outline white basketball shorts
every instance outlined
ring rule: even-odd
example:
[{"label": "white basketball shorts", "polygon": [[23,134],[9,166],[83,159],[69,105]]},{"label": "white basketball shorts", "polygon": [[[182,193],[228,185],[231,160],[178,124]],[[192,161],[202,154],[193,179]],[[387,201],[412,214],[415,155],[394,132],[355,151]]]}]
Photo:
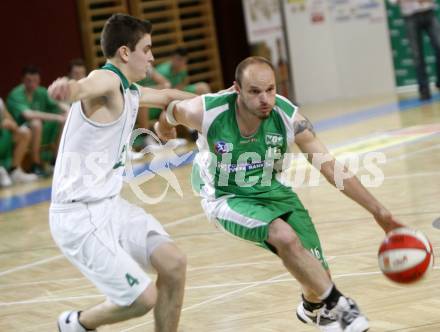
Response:
[{"label": "white basketball shorts", "polygon": [[116,196],[96,202],[86,203],[52,204],[50,208],[50,227],[53,238],[69,261],[74,265],[112,302],[121,306],[127,306],[133,303],[149,284],[151,280],[145,272],[155,271],[150,262],[150,256],[158,246],[171,240],[168,234],[154,217],[139,207],[129,203],[120,197]]}]

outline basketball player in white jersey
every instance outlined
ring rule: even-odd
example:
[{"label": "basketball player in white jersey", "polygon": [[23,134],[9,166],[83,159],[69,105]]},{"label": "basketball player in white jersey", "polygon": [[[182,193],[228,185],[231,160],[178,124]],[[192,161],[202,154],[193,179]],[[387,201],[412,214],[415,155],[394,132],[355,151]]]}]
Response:
[{"label": "basketball player in white jersey", "polygon": [[[183,298],[186,267],[186,259],[156,219],[120,197],[127,145],[135,122],[139,104],[149,107],[166,107],[173,99],[187,99],[194,95],[176,90],[157,90],[140,87],[132,83],[144,78],[146,72],[152,68],[153,57],[151,49],[151,23],[124,14],[116,14],[107,20],[101,35],[101,47],[108,61],[103,68],[91,72],[87,77],[76,82],[63,78],[56,81],[49,87],[49,94],[55,99],[73,103],[63,132],[54,174],[50,212],[50,227],[53,238],[64,254],[107,298],[105,302],[83,311],[70,311],[62,313],[58,319],[58,331],[67,332],[92,331],[102,325],[115,323],[145,314],[154,307],[155,331],[160,332],[177,331]],[[152,282],[145,272],[149,267],[157,272],[157,283]]]}]

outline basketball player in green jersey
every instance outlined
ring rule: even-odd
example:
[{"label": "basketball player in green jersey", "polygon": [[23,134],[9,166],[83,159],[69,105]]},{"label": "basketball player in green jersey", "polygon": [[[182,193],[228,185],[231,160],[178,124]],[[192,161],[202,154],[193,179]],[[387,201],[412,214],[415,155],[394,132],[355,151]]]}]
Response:
[{"label": "basketball player in green jersey", "polygon": [[[58,327],[60,332],[81,332],[93,330],[100,326],[114,323],[143,315],[154,307],[155,332],[176,332],[182,307],[186,268],[186,259],[157,220],[142,209],[120,198],[127,148],[140,104],[149,107],[166,107],[172,100],[189,98],[195,95],[177,90],[157,90],[140,87],[132,83],[141,80],[152,66],[151,23],[124,14],[115,14],[107,21],[101,34],[101,47],[108,61],[103,68],[93,71],[85,78],[75,81],[64,78],[55,81],[48,89],[52,97],[72,104],[62,136],[54,173],[50,214],[50,227],[53,238],[64,254],[107,298],[105,302],[83,311],[66,311],[58,317]],[[157,272],[157,282],[153,282],[146,273],[147,268]]]},{"label": "basketball player in green jersey", "polygon": [[[318,236],[308,213],[296,195],[287,184],[283,184],[279,174],[284,155],[290,151],[291,145],[296,144],[315,166],[319,163],[321,172],[331,184],[337,183],[336,161],[317,137],[310,122],[297,111],[297,107],[285,98],[276,94],[276,81],[272,64],[262,57],[251,57],[241,61],[236,70],[234,89],[221,93],[204,95],[189,100],[172,102],[155,125],[157,133],[164,139],[174,138],[174,125],[181,124],[199,130],[199,152],[195,159],[193,169],[193,185],[202,197],[202,206],[209,219],[231,234],[269,249],[278,255],[289,272],[301,283],[303,291],[302,300],[297,309],[297,316],[302,322],[315,325],[322,331],[336,331],[363,332],[369,328],[368,320],[361,312],[353,300],[341,294],[331,280],[328,265],[323,254]],[[385,232],[401,226],[394,218],[362,185],[356,177],[343,179],[343,193],[368,210]]]}]

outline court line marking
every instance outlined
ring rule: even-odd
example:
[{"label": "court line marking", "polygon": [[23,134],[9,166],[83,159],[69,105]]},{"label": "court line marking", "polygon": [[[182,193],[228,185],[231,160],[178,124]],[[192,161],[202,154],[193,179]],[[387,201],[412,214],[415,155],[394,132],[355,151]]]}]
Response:
[{"label": "court line marking", "polygon": [[389,180],[404,179],[410,177],[419,177],[432,176],[432,177],[440,175],[440,171],[436,172],[420,172],[404,174],[388,176],[385,176],[384,180]]},{"label": "court line marking", "polygon": [[165,228],[170,227],[176,226],[191,220],[196,219],[207,215],[204,213],[200,213],[195,215],[194,215],[183,218],[180,219],[173,222],[168,223],[163,225]]},{"label": "court line marking", "polygon": [[[64,255],[58,255],[47,258],[41,260],[26,264],[2,271],[0,271],[0,277],[19,271],[27,269],[53,261],[60,259],[64,257]],[[183,218],[180,219],[173,222],[162,225],[165,227],[171,227],[176,226],[191,220],[194,219],[201,217],[205,215],[206,214],[202,213],[199,214]]]},{"label": "court line marking", "polygon": [[5,270],[0,272],[0,277],[19,271],[27,269],[53,261],[60,259],[64,257],[64,255],[57,255],[55,256],[54,256],[37,261],[19,266],[17,266],[13,268]]},{"label": "court line marking", "polygon": [[438,149],[440,148],[440,144],[436,144],[436,145],[422,149],[406,153],[401,154],[398,156],[387,159],[386,165],[390,162],[400,161],[408,158],[421,153],[427,152]]},{"label": "court line marking", "polygon": [[[247,286],[221,295],[214,298],[209,299],[185,308],[181,311],[189,310],[202,305],[200,303],[207,304],[224,297],[229,293],[234,294],[249,288],[261,285],[278,283],[281,282],[298,282],[292,275],[287,278],[280,279],[282,276],[289,275],[289,272],[285,272],[281,274],[270,278],[266,280],[243,282],[224,284],[221,286],[226,287],[241,286],[245,285]],[[105,296],[100,294],[96,294],[94,295],[82,295],[66,297],[46,298],[42,298],[40,297],[28,300],[7,302],[0,302],[0,307],[5,307],[17,305],[37,304],[44,303],[68,301],[80,300],[90,298],[99,298]],[[332,275],[332,279],[336,279],[350,277],[361,277],[375,275],[380,275],[381,271],[371,271],[369,272],[361,272],[347,273]],[[186,290],[199,289],[220,287],[219,283],[211,285],[192,286],[184,288]],[[440,265],[433,266],[433,270],[440,270]]]},{"label": "court line marking", "polygon": [[66,297],[58,298],[37,298],[29,300],[18,301],[12,302],[0,302],[0,307],[6,307],[14,305],[20,305],[46,303],[64,301],[72,301],[80,299],[95,298],[104,297],[104,295],[98,294],[94,295],[83,295]]},{"label": "court line marking", "polygon": [[[298,281],[292,277],[284,279],[278,279],[282,277],[282,276],[290,274],[287,272],[282,274],[281,274],[263,281],[251,282],[246,286],[233,291],[229,292],[223,294],[198,303],[194,304],[182,309],[182,313],[183,312],[206,305],[216,301],[227,297],[232,298],[230,295],[235,295],[251,288],[257,287],[261,285],[279,283],[279,282]],[[347,277],[360,276],[362,277],[365,276],[377,275],[382,273],[379,271],[375,271],[373,272],[349,273],[337,275],[332,278],[335,279]],[[143,326],[148,325],[155,321],[150,319],[150,320],[133,326],[122,330],[119,332],[127,332]],[[440,267],[435,267],[436,270]]]},{"label": "court line marking", "polygon": [[[60,259],[64,257],[64,255],[58,255],[47,258],[41,260],[20,266],[19,266],[0,272],[0,277],[15,272],[31,268],[35,266],[41,265],[52,261]],[[203,213],[199,214],[182,218],[176,221],[165,224],[164,223],[164,227],[173,227],[200,217],[206,215]],[[345,221],[350,221],[364,218],[354,218],[356,219],[344,220],[338,220],[338,222]],[[428,212],[434,214],[438,212],[434,211],[432,212]],[[333,221],[325,221],[326,224]],[[318,224],[324,223],[322,220],[321,222],[317,223]],[[203,267],[198,268],[203,270]],[[396,214],[397,216],[402,214]],[[440,148],[440,143],[439,146]]]},{"label": "court line marking", "polygon": [[[238,268],[246,266],[272,265],[281,264],[279,260],[272,259],[270,260],[264,260],[257,262],[249,262],[228,264],[214,265],[204,266],[193,268],[188,268],[186,272],[191,272],[205,270],[225,269],[232,268]],[[5,288],[31,286],[43,284],[50,284],[67,282],[74,281],[84,281],[88,279],[84,277],[74,278],[52,279],[29,282],[13,283],[8,284],[0,285],[0,289]],[[376,253],[369,251],[365,251],[363,252],[358,252],[349,254],[331,255],[326,257],[327,261],[332,261],[339,258],[350,257],[357,257],[361,256],[370,255],[375,257]],[[433,246],[433,250],[439,250],[440,246]],[[264,255],[259,255],[255,257],[261,257]]]},{"label": "court line marking", "polygon": [[[262,284],[269,281],[275,281],[289,273],[287,272],[275,276],[263,281],[255,282],[244,287],[216,296],[198,303],[189,306],[182,309],[182,313],[183,312],[214,302],[221,299],[229,297],[230,298],[237,294],[242,292],[251,288],[257,287]],[[149,325],[155,321],[150,319],[149,321],[141,323],[125,329],[121,330],[121,332],[127,332],[142,326]]]}]

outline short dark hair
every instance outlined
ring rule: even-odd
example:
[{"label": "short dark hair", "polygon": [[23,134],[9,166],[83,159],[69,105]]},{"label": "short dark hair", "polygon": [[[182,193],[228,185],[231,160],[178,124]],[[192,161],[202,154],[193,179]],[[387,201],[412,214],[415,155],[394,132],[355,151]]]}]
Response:
[{"label": "short dark hair", "polygon": [[40,74],[40,71],[38,67],[34,65],[27,65],[23,67],[22,71],[22,75],[23,77],[28,74],[34,75],[35,74]]},{"label": "short dark hair", "polygon": [[106,22],[101,34],[101,48],[105,57],[107,58],[111,58],[115,56],[117,50],[122,46],[127,46],[132,51],[134,51],[136,45],[145,34],[151,34],[152,28],[151,22],[146,20],[141,20],[126,14],[113,14]]},{"label": "short dark hair", "polygon": [[186,48],[182,47],[178,47],[178,49],[177,47],[173,53],[171,54],[176,55],[183,57],[186,57],[188,54],[188,50]]},{"label": "short dark hair", "polygon": [[75,67],[79,66],[84,67],[86,67],[85,64],[84,60],[81,58],[74,58],[76,59],[72,59],[69,63],[68,72],[72,72],[70,71]]},{"label": "short dark hair", "polygon": [[267,59],[263,57],[259,56],[252,56],[243,60],[237,65],[235,73],[235,79],[238,85],[241,87],[244,70],[250,65],[255,64],[264,64],[268,65],[275,73],[275,69],[272,63]]}]

